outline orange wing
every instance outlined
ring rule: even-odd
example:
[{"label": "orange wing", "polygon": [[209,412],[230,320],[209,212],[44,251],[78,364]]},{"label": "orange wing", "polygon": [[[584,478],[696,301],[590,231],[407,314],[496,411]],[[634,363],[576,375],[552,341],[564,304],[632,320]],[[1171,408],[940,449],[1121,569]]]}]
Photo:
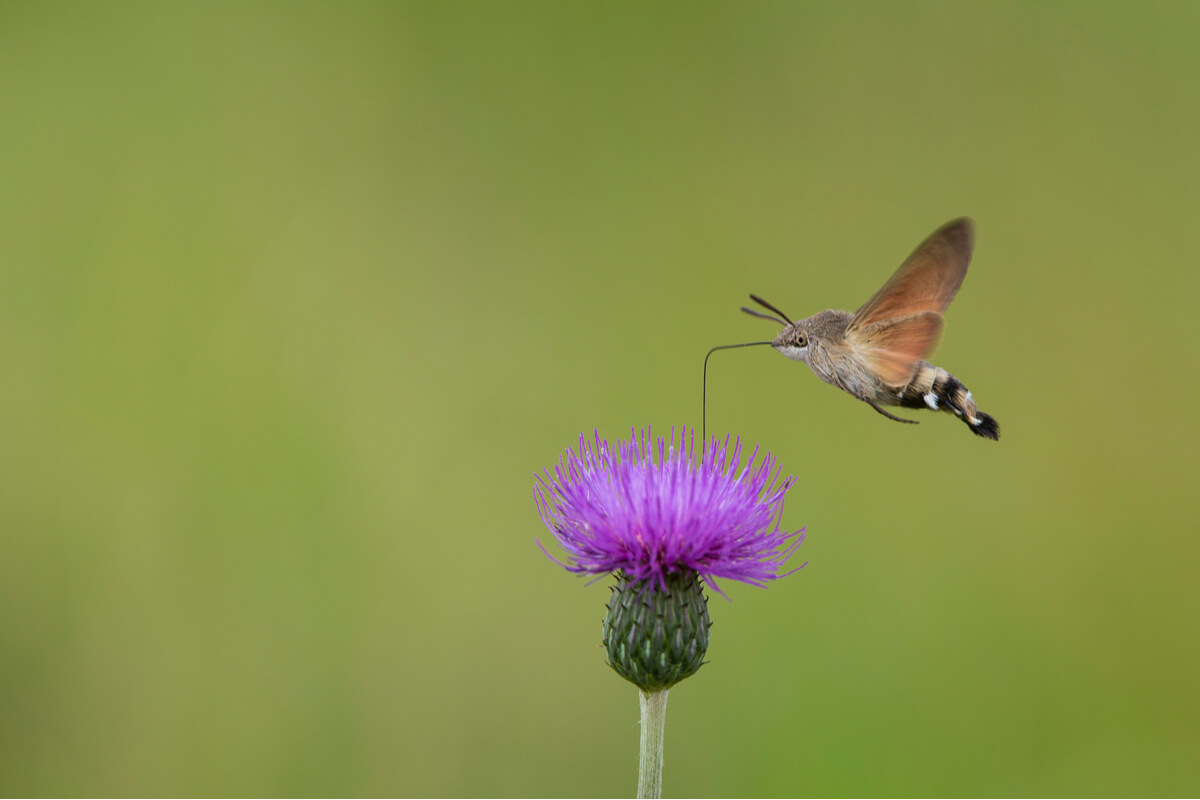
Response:
[{"label": "orange wing", "polygon": [[855,348],[863,355],[869,368],[887,385],[897,387],[906,386],[912,379],[918,361],[922,360],[935,348],[943,326],[942,316],[933,310],[881,321],[860,329],[855,336]]},{"label": "orange wing", "polygon": [[960,218],[944,225],[920,244],[883,287],[857,311],[846,329],[846,338],[865,358],[869,367],[889,386],[904,386],[911,380],[918,361],[927,358],[935,348],[944,324],[941,315],[955,295],[965,276],[973,248],[973,224],[968,218]]},{"label": "orange wing", "polygon": [[848,335],[873,323],[918,312],[931,311],[941,314],[953,299],[965,276],[972,252],[974,239],[973,224],[969,218],[961,218],[948,223],[936,231],[917,247],[883,287],[856,312],[847,329]]}]

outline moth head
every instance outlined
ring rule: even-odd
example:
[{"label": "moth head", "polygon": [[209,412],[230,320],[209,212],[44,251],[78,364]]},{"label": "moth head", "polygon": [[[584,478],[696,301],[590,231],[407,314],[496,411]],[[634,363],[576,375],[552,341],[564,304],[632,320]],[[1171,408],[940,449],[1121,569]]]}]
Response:
[{"label": "moth head", "polygon": [[754,302],[773,313],[769,314],[742,306],[742,311],[756,317],[774,321],[786,327],[770,344],[779,352],[792,360],[801,361],[806,360],[812,331],[810,329],[811,318],[794,322],[783,312],[758,296],[751,294],[751,298]]},{"label": "moth head", "polygon": [[806,361],[808,356],[811,337],[811,333],[806,319],[799,322],[791,324],[780,333],[772,343],[773,347],[784,356],[794,361]]}]

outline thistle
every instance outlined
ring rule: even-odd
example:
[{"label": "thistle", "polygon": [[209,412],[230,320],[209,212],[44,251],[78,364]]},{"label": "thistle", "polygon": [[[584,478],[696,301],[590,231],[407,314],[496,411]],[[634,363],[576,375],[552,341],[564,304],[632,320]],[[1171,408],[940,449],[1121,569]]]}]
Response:
[{"label": "thistle", "polygon": [[673,685],[695,673],[704,662],[710,624],[703,584],[721,593],[715,579],[724,578],[762,586],[782,576],[778,570],[803,541],[803,529],[790,533],[779,528],[785,494],[792,484],[791,478],[778,482],[779,470],[769,453],[754,466],[758,448],[742,466],[740,441],[711,441],[698,452],[685,427],[678,439],[653,438],[648,430],[613,448],[596,433],[591,440],[581,434],[577,450],[567,449],[565,460],[536,480],[535,496],[541,518],[567,555],[565,562],[548,556],[572,573],[600,575],[616,573],[617,580],[601,632],[611,668],[642,691],[642,755],[639,773],[639,797],[658,797],[661,785],[662,738],[667,693]]}]

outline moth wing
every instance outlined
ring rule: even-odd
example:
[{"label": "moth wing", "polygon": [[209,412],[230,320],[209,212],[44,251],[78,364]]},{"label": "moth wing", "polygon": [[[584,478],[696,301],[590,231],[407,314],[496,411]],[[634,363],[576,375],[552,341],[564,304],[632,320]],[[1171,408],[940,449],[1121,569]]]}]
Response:
[{"label": "moth wing", "polygon": [[928,357],[936,346],[944,324],[941,315],[934,311],[925,311],[881,321],[859,329],[851,340],[856,349],[863,357],[867,365],[885,384],[895,387],[906,386],[912,379],[919,361]]},{"label": "moth wing", "polygon": [[919,312],[932,311],[940,315],[950,303],[965,277],[972,253],[974,240],[973,222],[967,218],[961,218],[947,223],[932,234],[906,259],[882,288],[857,310],[847,329],[848,334],[877,322]]}]

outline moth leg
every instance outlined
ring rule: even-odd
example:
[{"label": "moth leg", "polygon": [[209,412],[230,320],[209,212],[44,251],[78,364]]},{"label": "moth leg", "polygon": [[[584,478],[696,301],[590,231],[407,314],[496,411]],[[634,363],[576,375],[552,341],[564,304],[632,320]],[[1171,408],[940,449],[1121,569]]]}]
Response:
[{"label": "moth leg", "polygon": [[918,420],[907,419],[896,416],[886,411],[882,408],[873,400],[867,398],[866,402],[880,414],[890,419],[901,423],[910,424],[919,424]]}]

